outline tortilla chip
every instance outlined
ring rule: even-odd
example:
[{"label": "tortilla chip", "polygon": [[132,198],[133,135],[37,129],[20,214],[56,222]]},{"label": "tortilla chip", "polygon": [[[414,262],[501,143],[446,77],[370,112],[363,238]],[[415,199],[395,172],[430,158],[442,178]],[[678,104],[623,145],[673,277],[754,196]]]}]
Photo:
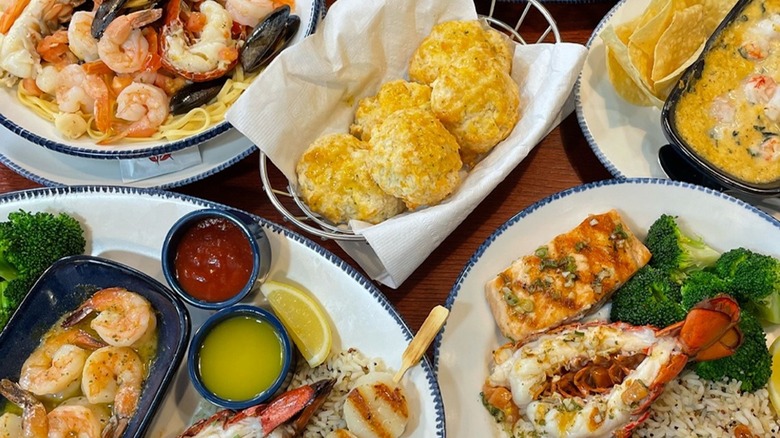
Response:
[{"label": "tortilla chip", "polygon": [[704,49],[706,43],[706,39],[687,60],[675,70],[667,75],[667,76],[654,81],[654,94],[663,99],[667,97],[684,72],[699,56]]},{"label": "tortilla chip", "polygon": [[633,80],[615,57],[611,49],[607,46],[606,50],[607,66],[607,71],[610,82],[619,96],[631,104],[641,106],[651,106],[652,103],[647,95]]},{"label": "tortilla chip", "polygon": [[712,34],[728,13],[736,4],[736,0],[696,0],[696,3],[700,4],[704,7],[703,14],[704,30],[707,39]]},{"label": "tortilla chip", "polygon": [[693,62],[692,57],[707,38],[703,23],[704,7],[700,4],[675,12],[669,25],[659,38],[655,47],[651,78],[654,83],[659,80],[667,77],[682,66]]},{"label": "tortilla chip", "polygon": [[[612,26],[606,26],[600,34],[601,39],[603,40],[607,50],[607,67],[610,80],[619,95],[623,98],[632,103],[639,105],[647,105],[651,104],[659,107],[663,106],[663,101],[654,96],[648,88],[643,83],[636,68],[629,60],[628,49],[620,40]],[[637,89],[645,98],[640,97],[636,94]],[[642,104],[645,100],[649,102]]]},{"label": "tortilla chip", "polygon": [[648,89],[652,89],[653,85],[651,76],[654,60],[655,47],[659,38],[670,24],[674,13],[677,2],[672,0],[666,0],[666,3],[658,14],[641,27],[636,30],[629,38],[628,48],[629,60],[635,66],[639,73],[639,77]]}]

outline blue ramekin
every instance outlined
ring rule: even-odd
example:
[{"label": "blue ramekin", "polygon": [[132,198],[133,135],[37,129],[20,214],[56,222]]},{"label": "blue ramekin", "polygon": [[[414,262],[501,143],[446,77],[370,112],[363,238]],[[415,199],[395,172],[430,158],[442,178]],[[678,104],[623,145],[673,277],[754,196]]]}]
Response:
[{"label": "blue ramekin", "polygon": [[[279,319],[272,313],[260,307],[242,304],[223,309],[210,316],[197,331],[190,342],[187,359],[187,363],[190,380],[200,395],[213,404],[227,409],[240,410],[263,403],[284,390],[290,382],[294,367],[294,350],[292,341],[287,331]],[[283,363],[280,373],[268,388],[251,399],[245,400],[229,400],[218,396],[209,390],[203,383],[199,370],[199,357],[200,347],[209,331],[219,323],[227,319],[239,316],[248,316],[262,320],[272,325],[278,334],[282,342]]]},{"label": "blue ramekin", "polygon": [[[162,270],[168,284],[185,302],[196,307],[211,310],[218,310],[235,304],[248,296],[258,282],[262,282],[268,274],[271,260],[271,251],[268,239],[262,227],[259,223],[250,216],[242,212],[234,210],[210,209],[201,209],[187,214],[180,218],[171,228],[164,239],[161,254]],[[253,268],[246,285],[235,295],[227,300],[217,302],[201,300],[189,294],[179,283],[176,277],[175,267],[174,263],[177,249],[182,237],[191,226],[207,218],[222,218],[228,220],[237,226],[249,241],[253,255]]]}]

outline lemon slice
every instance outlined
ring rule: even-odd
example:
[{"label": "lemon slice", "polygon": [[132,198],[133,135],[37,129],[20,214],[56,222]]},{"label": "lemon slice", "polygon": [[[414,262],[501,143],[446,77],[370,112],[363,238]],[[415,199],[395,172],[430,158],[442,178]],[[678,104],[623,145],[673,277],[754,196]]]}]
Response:
[{"label": "lemon slice", "polygon": [[309,292],[289,284],[275,281],[267,281],[261,285],[261,291],[268,300],[274,312],[287,329],[293,341],[305,359],[311,367],[315,367],[323,363],[330,353],[332,342],[332,333],[328,317],[321,305],[313,298]]},{"label": "lemon slice", "polygon": [[778,337],[771,344],[769,351],[772,356],[771,376],[767,387],[771,403],[776,413],[780,413],[780,337]]}]

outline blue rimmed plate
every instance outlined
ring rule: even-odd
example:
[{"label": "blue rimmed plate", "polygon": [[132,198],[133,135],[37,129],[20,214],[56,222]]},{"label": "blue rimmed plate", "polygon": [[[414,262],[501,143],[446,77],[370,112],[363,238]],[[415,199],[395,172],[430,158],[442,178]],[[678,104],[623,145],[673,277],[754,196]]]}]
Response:
[{"label": "blue rimmed plate", "polygon": [[[55,128],[53,124],[40,117],[24,105],[20,104],[16,96],[16,88],[0,87],[0,124],[27,141],[51,150],[65,154],[96,159],[123,159],[147,157],[176,151],[203,143],[224,133],[232,128],[229,122],[223,121],[199,133],[175,141],[161,140],[135,141],[123,141],[118,144],[105,146],[97,145],[89,137],[72,140],[64,138]],[[295,43],[314,32],[321,17],[324,6],[323,0],[298,0],[293,12],[301,17],[301,25],[297,34],[291,44]]]},{"label": "blue rimmed plate", "polygon": [[[187,213],[204,208],[229,208],[221,205],[164,191],[102,186],[77,186],[65,188],[28,190],[0,196],[0,218],[5,218],[9,212],[21,209],[33,211],[67,212],[80,220],[87,230],[88,253],[128,265],[164,282],[159,256],[165,235],[174,222]],[[406,323],[376,286],[346,263],[325,249],[308,239],[263,219],[255,217],[264,228],[270,242],[273,256],[269,278],[292,282],[310,290],[330,315],[334,330],[334,349],[357,348],[368,357],[379,357],[391,369],[399,369],[402,353],[413,336]],[[429,438],[445,436],[444,410],[439,387],[429,362],[425,360],[404,375],[411,418],[403,437]],[[146,437],[177,437],[191,421],[201,399],[190,383],[185,360],[178,370],[167,393],[149,427]],[[193,333],[205,320],[211,312],[187,306],[190,313]]]},{"label": "blue rimmed plate", "polygon": [[[497,430],[495,421],[481,403],[480,391],[487,376],[492,352],[507,341],[497,329],[484,295],[484,284],[521,256],[532,253],[540,245],[573,228],[590,214],[605,212],[615,207],[631,229],[642,240],[650,224],[664,213],[678,216],[683,228],[703,237],[715,249],[723,251],[741,246],[780,258],[780,222],[749,204],[719,192],[697,186],[664,179],[626,179],[605,181],[576,187],[545,198],[514,216],[499,228],[480,246],[461,272],[447,300],[451,313],[443,330],[435,341],[434,362],[448,416],[447,433],[449,438],[493,436],[492,432]],[[780,326],[775,326],[769,334],[770,341],[780,334]]]},{"label": "blue rimmed plate", "polygon": [[594,153],[611,174],[619,178],[648,177],[667,178],[658,161],[658,149],[668,143],[663,133],[661,125],[661,109],[652,106],[644,107],[631,104],[625,101],[617,94],[609,80],[606,67],[606,47],[599,36],[603,29],[610,24],[624,23],[644,12],[650,0],[621,0],[607,14],[597,26],[586,45],[589,50],[579,78],[575,86],[576,112],[581,129]]}]

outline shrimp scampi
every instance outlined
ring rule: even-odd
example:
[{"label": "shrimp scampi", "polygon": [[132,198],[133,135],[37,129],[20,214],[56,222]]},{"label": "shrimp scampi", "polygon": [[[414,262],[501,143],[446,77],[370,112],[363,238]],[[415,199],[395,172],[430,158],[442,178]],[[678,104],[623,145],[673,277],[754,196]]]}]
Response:
[{"label": "shrimp scampi", "polygon": [[97,350],[89,356],[84,366],[82,381],[82,391],[89,402],[94,404],[105,403],[113,403],[113,414],[107,427],[113,436],[120,435],[136,410],[145,376],[144,366],[138,354],[132,349],[128,347],[120,347],[108,346]]},{"label": "shrimp scampi", "polygon": [[91,349],[97,349],[105,344],[79,329],[66,329],[47,336],[22,365],[19,382],[21,388],[40,396],[49,396],[57,398],[79,388],[83,368]]},{"label": "shrimp scampi", "polygon": [[156,316],[150,303],[142,296],[123,288],[107,288],[98,291],[65,319],[62,324],[63,327],[71,327],[83,320],[89,315],[95,313],[98,315],[88,324],[108,345],[120,347],[129,347],[146,339],[156,329]]}]

